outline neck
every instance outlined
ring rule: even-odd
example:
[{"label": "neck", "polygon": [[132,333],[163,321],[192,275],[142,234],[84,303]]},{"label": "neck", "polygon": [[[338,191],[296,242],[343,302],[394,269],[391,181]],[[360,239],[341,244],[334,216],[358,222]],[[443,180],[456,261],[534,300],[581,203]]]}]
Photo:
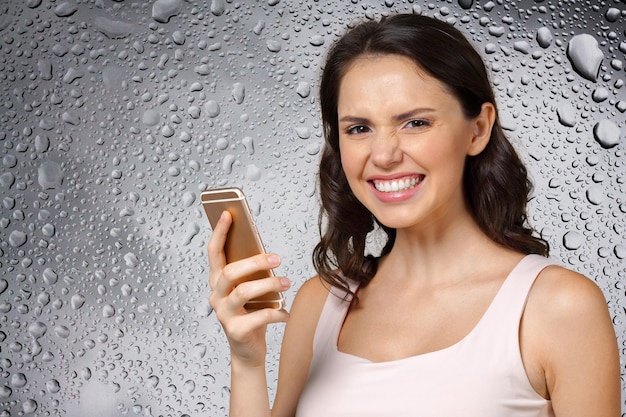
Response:
[{"label": "neck", "polygon": [[408,280],[415,285],[435,285],[459,279],[470,274],[479,274],[488,264],[493,265],[503,255],[512,252],[495,243],[485,235],[469,214],[444,225],[430,225],[416,229],[398,229],[393,249],[389,255],[382,260],[379,269],[385,276],[403,281],[402,286]]}]

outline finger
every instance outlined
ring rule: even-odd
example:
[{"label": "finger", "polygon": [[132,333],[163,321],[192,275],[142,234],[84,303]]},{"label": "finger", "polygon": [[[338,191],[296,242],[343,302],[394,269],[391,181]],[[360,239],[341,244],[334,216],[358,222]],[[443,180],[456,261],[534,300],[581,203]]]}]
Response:
[{"label": "finger", "polygon": [[289,313],[285,310],[279,310],[267,308],[247,313],[247,314],[240,316],[225,324],[225,332],[231,340],[243,341],[253,331],[269,324],[275,323],[286,322],[289,318]]},{"label": "finger", "polygon": [[[276,267],[280,264],[280,258],[274,254],[260,254],[248,258],[225,265],[222,269],[221,275],[214,284],[213,291],[226,295],[232,291],[245,277],[263,271],[267,271]],[[270,276],[269,271],[266,276]]]},{"label": "finger", "polygon": [[[224,211],[220,217],[214,229],[207,245],[207,249],[209,261],[209,266],[211,273],[210,277],[212,281],[217,280],[217,278],[226,264],[226,259],[224,249],[228,232],[232,222],[232,217],[228,211]],[[209,282],[212,289],[215,285],[215,282]]]},{"label": "finger", "polygon": [[291,283],[288,278],[280,277],[271,277],[268,278],[250,281],[242,283],[233,289],[231,293],[228,297],[227,303],[229,308],[234,311],[240,310],[243,307],[251,300],[262,296],[269,293],[286,291],[290,287]]}]

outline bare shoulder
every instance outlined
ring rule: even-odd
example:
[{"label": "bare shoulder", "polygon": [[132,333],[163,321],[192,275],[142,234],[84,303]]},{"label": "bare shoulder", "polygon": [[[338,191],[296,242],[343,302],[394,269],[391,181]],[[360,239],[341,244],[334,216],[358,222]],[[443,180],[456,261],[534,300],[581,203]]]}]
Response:
[{"label": "bare shoulder", "polygon": [[556,415],[582,416],[590,415],[603,416],[618,416],[620,406],[620,368],[616,337],[606,300],[601,290],[593,281],[578,273],[559,266],[549,266],[539,274],[529,296],[521,327],[521,348],[528,376],[536,391],[552,401]]},{"label": "bare shoulder", "polygon": [[553,320],[555,325],[560,325],[564,321],[579,320],[585,317],[590,318],[589,314],[598,315],[603,317],[608,314],[607,303],[601,290],[592,280],[581,274],[560,266],[553,265],[545,268],[539,275],[529,296],[529,307],[542,315],[544,319]]},{"label": "bare shoulder", "polygon": [[299,289],[293,303],[284,333],[280,359],[278,385],[272,416],[294,416],[298,400],[305,384],[313,353],[313,341],[315,332],[320,315],[329,291],[319,277],[313,277],[305,282]]},{"label": "bare shoulder", "polygon": [[310,346],[317,323],[329,291],[321,279],[317,276],[308,280],[299,288],[290,311],[290,317],[287,323],[285,334],[284,343],[294,343],[302,345],[305,344]]},{"label": "bare shoulder", "polygon": [[299,288],[293,303],[291,311],[292,317],[294,314],[299,318],[312,319],[316,322],[327,297],[329,293],[328,284],[325,284],[321,278],[317,276],[309,279]]}]

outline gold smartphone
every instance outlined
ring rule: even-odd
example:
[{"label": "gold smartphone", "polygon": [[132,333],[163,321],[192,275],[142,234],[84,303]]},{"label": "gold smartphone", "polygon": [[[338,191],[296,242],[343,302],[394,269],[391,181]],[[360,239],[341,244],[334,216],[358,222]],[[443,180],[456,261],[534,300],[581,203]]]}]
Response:
[{"label": "gold smartphone", "polygon": [[[201,196],[201,201],[212,228],[216,225],[223,211],[228,211],[231,215],[233,220],[228,233],[224,249],[227,263],[229,263],[250,257],[265,252],[262,242],[244,194],[241,189],[234,187],[202,191]],[[285,307],[285,300],[283,294],[279,292],[272,292],[251,300],[244,306],[249,310],[257,310],[265,308],[281,309]],[[272,269],[251,274],[245,277],[237,283],[274,276]]]}]

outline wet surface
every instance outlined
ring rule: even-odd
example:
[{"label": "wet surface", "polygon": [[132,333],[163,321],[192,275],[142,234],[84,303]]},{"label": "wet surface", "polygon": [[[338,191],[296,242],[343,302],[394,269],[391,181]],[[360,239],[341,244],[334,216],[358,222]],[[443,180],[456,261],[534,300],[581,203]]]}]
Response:
[{"label": "wet surface", "polygon": [[[276,272],[300,283],[313,274],[309,257],[317,235],[316,169],[322,138],[317,103],[318,69],[326,49],[349,22],[399,11],[428,14],[452,22],[473,40],[489,64],[502,113],[502,124],[529,167],[536,185],[529,220],[549,239],[554,257],[595,280],[605,293],[624,350],[625,262],[625,111],[626,7],[618,2],[526,1],[359,1],[334,2],[269,0],[255,2],[159,0],[153,2],[100,0],[66,1],[28,0],[24,2],[0,0],[0,324],[0,417],[23,415],[105,416],[120,415],[227,415],[229,358],[226,342],[209,308],[205,246],[210,230],[199,203],[199,193],[209,187],[236,185],[246,190],[267,248],[282,255],[285,264]],[[268,377],[274,391],[281,327],[271,329]]]}]

